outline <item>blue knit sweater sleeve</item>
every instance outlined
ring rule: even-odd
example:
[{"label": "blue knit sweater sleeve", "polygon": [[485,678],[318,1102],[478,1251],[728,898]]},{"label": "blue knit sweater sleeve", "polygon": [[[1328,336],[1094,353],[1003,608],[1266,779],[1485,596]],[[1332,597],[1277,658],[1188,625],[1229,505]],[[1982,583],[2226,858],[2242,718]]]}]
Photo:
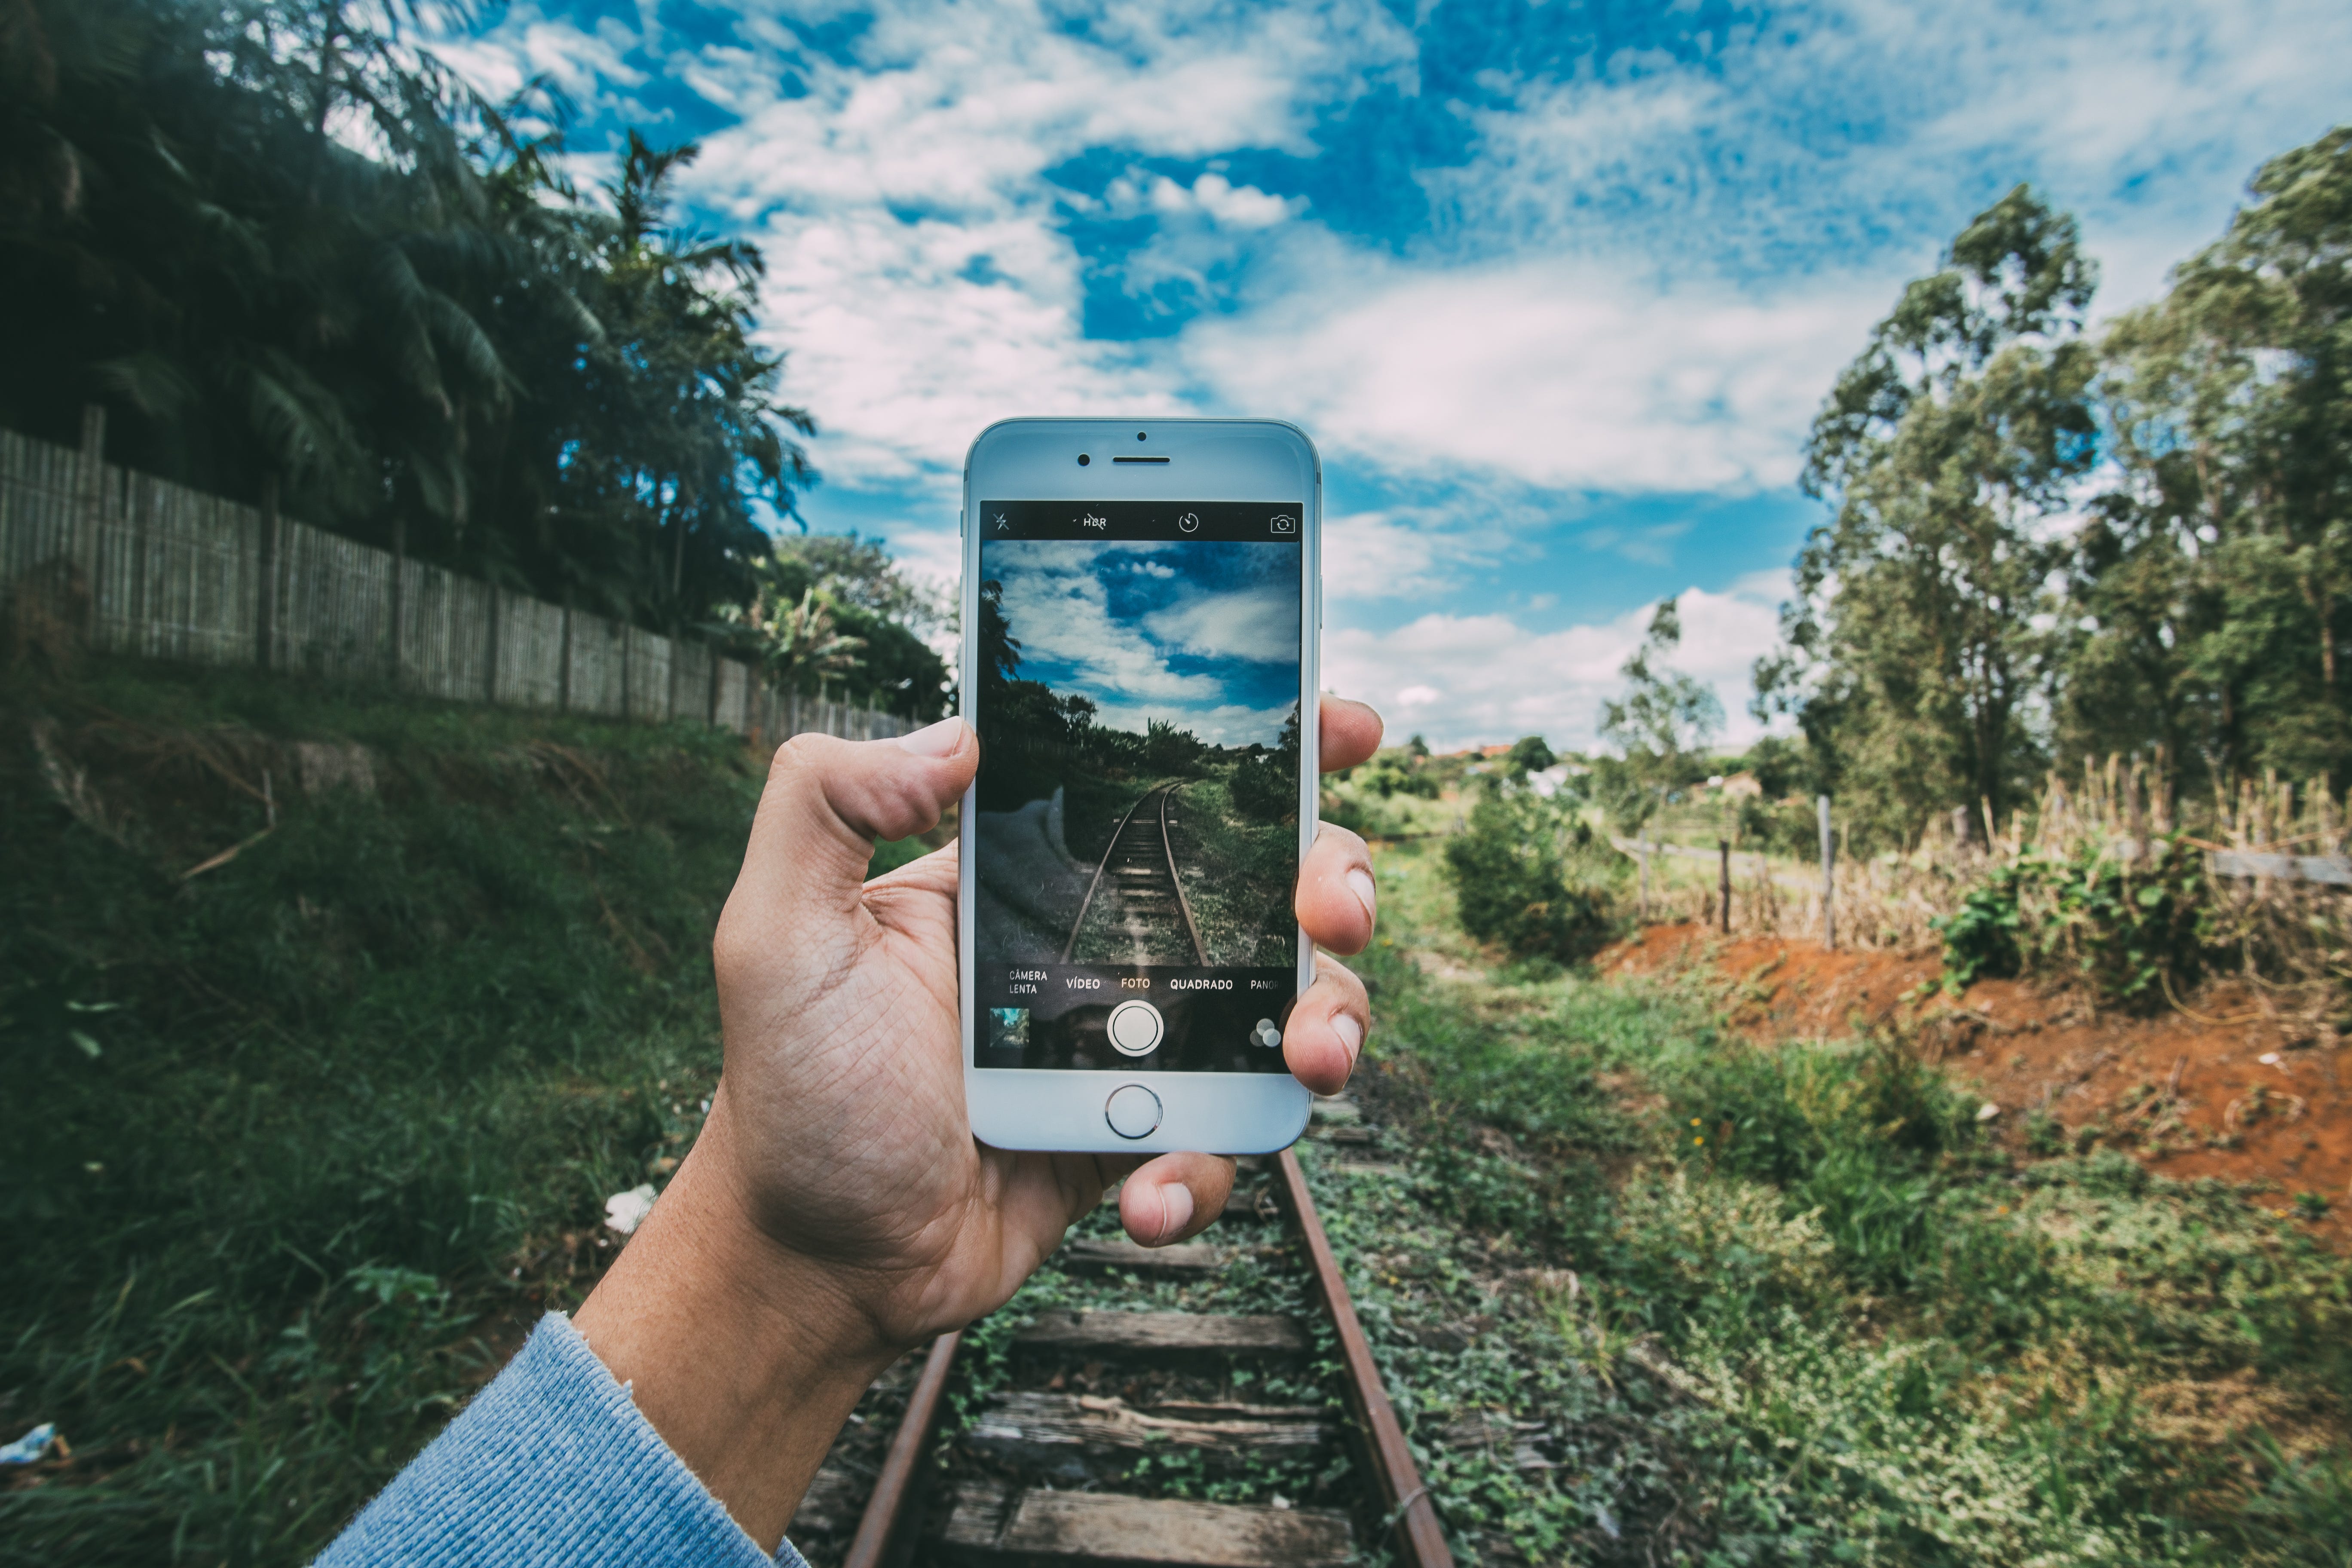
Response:
[{"label": "blue knit sweater sleeve", "polygon": [[788,1541],[771,1560],[662,1439],[564,1315],[550,1312],[503,1373],[369,1505],[318,1561],[321,1568],[617,1568],[687,1563],[722,1568],[807,1568]]}]

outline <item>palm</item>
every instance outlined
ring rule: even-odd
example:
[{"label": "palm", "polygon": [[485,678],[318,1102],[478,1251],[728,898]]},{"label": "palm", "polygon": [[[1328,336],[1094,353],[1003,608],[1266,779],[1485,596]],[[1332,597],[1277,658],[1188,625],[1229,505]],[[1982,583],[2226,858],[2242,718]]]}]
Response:
[{"label": "palm", "polygon": [[955,962],[957,852],[953,846],[867,886],[849,920],[826,920],[793,933],[791,963],[763,969],[752,984],[723,990],[728,1100],[760,1102],[763,1142],[776,1152],[760,1169],[752,1195],[762,1227],[787,1248],[864,1273],[873,1289],[867,1300],[890,1338],[912,1339],[965,1321],[1000,1304],[1055,1246],[1070,1221],[1094,1205],[1116,1172],[1087,1155],[1019,1154],[981,1147],[971,1139],[964,1104]]}]

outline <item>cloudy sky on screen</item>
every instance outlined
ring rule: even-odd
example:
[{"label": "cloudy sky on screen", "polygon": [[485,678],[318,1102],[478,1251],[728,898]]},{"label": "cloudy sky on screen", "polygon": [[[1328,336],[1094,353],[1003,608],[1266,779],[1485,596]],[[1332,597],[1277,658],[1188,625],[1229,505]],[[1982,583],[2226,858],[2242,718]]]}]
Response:
[{"label": "cloudy sky on screen", "polygon": [[1294,419],[1319,442],[1327,472],[1327,685],[1381,704],[1393,729],[1445,745],[1538,732],[1581,746],[1654,602],[1680,595],[1687,668],[1716,683],[1742,738],[1750,665],[1769,646],[1791,556],[1822,511],[1793,487],[1809,417],[1872,323],[1971,215],[2024,179],[2076,213],[2105,270],[2102,312],[2154,297],[2169,266],[2219,234],[2256,164],[2351,116],[2352,7],[2335,0],[2185,4],[1720,5],[1458,0],[1433,4],[1082,5],[915,0],[877,11],[814,4],[582,5],[521,0],[444,53],[494,92],[544,72],[582,109],[572,140],[593,178],[625,126],[705,146],[683,189],[705,226],[750,236],[766,249],[765,335],[790,354],[788,395],[821,417],[810,524],[879,534],[920,571],[953,574],[960,459],[991,420],[1021,414],[1254,414]]},{"label": "cloudy sky on screen", "polygon": [[1092,542],[1082,541],[983,542],[982,574],[1001,584],[1009,635],[1021,645],[1017,676],[1095,702],[1097,724],[1139,733],[1158,719],[1216,745],[1278,744],[1282,728],[1297,704],[1299,597],[1295,549],[1242,542]]}]

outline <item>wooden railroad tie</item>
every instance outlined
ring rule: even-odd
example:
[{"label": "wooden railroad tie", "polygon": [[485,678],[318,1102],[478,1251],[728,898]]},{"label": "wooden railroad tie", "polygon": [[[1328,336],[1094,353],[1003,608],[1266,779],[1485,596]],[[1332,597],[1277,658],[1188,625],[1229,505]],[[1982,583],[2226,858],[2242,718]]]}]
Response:
[{"label": "wooden railroad tie", "polygon": [[955,1560],[980,1563],[1087,1563],[1099,1565],[1186,1565],[1191,1568],[1337,1568],[1353,1560],[1354,1544],[1347,1516],[1338,1512],[1033,1489],[1013,1491],[982,1483],[969,1483],[957,1489],[940,1546]]},{"label": "wooden railroad tie", "polygon": [[1016,1349],[1144,1356],[1301,1354],[1308,1349],[1309,1340],[1297,1319],[1279,1315],[1222,1315],[1161,1311],[1082,1311],[1053,1310],[1041,1313],[1013,1337]]}]

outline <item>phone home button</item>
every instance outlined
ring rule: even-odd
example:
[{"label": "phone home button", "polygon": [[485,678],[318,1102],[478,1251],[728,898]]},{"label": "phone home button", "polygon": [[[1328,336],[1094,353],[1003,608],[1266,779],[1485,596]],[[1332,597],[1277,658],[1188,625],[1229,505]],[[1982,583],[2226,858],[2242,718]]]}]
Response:
[{"label": "phone home button", "polygon": [[1115,1090],[1106,1103],[1106,1119],[1112,1131],[1123,1138],[1133,1140],[1147,1137],[1159,1127],[1162,1114],[1162,1106],[1157,1095],[1142,1085],[1129,1084]]},{"label": "phone home button", "polygon": [[1158,1008],[1150,1003],[1140,999],[1129,999],[1119,1003],[1111,1010],[1107,1026],[1109,1041],[1120,1053],[1134,1057],[1146,1056],[1158,1047],[1164,1035],[1164,1020]]}]

